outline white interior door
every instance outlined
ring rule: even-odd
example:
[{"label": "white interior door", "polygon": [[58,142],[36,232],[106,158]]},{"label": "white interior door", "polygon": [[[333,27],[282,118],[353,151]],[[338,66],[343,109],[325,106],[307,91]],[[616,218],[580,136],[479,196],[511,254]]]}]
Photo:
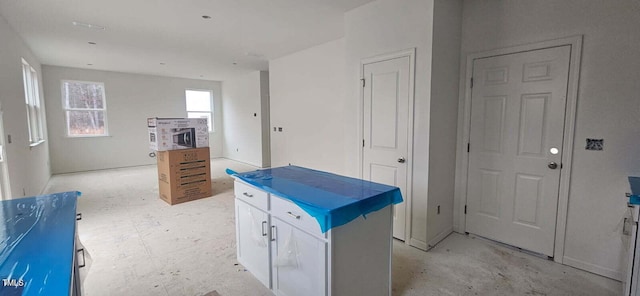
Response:
[{"label": "white interior door", "polygon": [[[410,56],[396,58],[372,63],[364,65],[363,116],[363,129],[364,133],[363,152],[363,178],[375,182],[399,187],[405,200],[407,199],[407,190],[408,167],[412,161],[408,154],[410,98],[412,90],[410,86]],[[405,241],[406,217],[406,202],[394,205],[393,224],[393,236]]]},{"label": "white interior door", "polygon": [[570,45],[473,60],[473,75],[468,182],[466,231],[472,233],[549,256],[553,256],[565,115],[567,86],[570,56]]}]

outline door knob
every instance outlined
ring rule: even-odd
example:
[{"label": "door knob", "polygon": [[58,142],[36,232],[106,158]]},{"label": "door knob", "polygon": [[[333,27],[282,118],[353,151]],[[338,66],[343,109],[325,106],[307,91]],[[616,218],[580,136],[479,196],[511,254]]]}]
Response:
[{"label": "door knob", "polygon": [[551,161],[550,163],[549,161],[548,167],[551,169],[556,169],[558,166],[559,165],[555,162]]},{"label": "door knob", "polygon": [[405,163],[406,159],[403,157],[399,157],[401,158],[398,158],[397,162],[400,163]]}]

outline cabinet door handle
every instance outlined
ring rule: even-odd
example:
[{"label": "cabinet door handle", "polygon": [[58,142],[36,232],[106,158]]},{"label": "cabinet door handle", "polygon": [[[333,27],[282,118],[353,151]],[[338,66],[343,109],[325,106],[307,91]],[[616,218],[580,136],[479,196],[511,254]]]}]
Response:
[{"label": "cabinet door handle", "polygon": [[271,241],[275,241],[276,239],[276,229],[275,225],[272,225],[271,228]]},{"label": "cabinet door handle", "polygon": [[296,219],[300,219],[302,217],[299,215],[297,215],[293,213],[290,211],[286,213],[288,214],[288,215]]},{"label": "cabinet door handle", "polygon": [[267,235],[267,230],[265,228],[266,224],[267,226],[267,221],[262,221],[262,236],[267,236],[268,234]]},{"label": "cabinet door handle", "polygon": [[86,260],[85,255],[84,248],[81,248],[76,251],[77,253],[81,252],[82,254],[82,258],[83,258],[82,262],[84,262],[80,265],[78,265],[78,268],[82,268],[86,266]]},{"label": "cabinet door handle", "polygon": [[623,221],[623,227],[622,231],[623,235],[630,235],[631,233],[632,232],[628,229],[627,228],[627,222],[628,218],[626,216]]},{"label": "cabinet door handle", "polygon": [[81,220],[82,218],[82,213],[77,213],[76,216],[76,220]]},{"label": "cabinet door handle", "polygon": [[246,192],[244,192],[243,195],[251,198],[253,197],[253,195]]}]

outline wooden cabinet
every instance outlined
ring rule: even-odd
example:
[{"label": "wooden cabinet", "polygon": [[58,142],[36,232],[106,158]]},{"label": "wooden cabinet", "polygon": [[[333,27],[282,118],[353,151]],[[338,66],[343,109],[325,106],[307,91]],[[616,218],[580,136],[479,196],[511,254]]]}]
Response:
[{"label": "wooden cabinet", "polygon": [[391,264],[392,206],[388,206],[352,221],[323,233],[316,219],[288,199],[269,193],[237,179],[235,185],[236,230],[238,261],[259,280],[277,295],[293,296],[298,295],[336,296],[343,295],[391,295]]}]

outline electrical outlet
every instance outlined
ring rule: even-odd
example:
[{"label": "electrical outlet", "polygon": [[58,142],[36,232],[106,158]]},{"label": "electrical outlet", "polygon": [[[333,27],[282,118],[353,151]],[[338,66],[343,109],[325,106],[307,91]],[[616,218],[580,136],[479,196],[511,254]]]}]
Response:
[{"label": "electrical outlet", "polygon": [[603,139],[595,139],[587,138],[586,141],[586,145],[585,149],[588,150],[600,151],[603,150]]}]

